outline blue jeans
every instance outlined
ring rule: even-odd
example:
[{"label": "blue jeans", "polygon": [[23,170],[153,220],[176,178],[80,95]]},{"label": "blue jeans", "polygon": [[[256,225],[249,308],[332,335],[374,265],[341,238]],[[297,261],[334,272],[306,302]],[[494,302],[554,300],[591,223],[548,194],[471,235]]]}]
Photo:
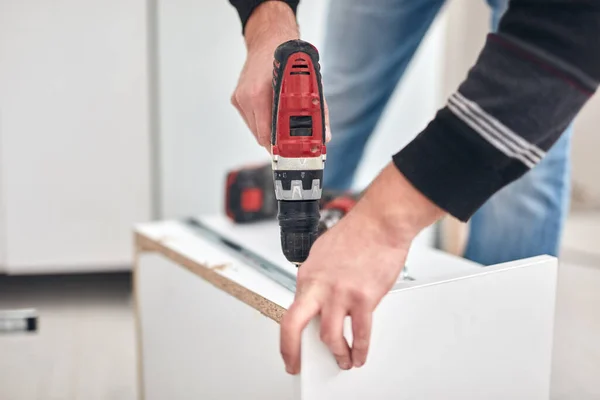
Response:
[{"label": "blue jeans", "polygon": [[[331,0],[322,59],[324,87],[330,113],[330,121],[333,138],[328,147],[324,181],[325,187],[333,189],[349,189],[366,144],[389,98],[445,0]],[[502,189],[486,202],[471,219],[470,231],[465,257],[481,264],[489,265],[542,254],[557,255],[564,221],[568,210],[570,191],[569,175],[570,163],[569,156],[572,127],[570,127],[548,153],[545,159],[526,175]],[[491,27],[495,29],[499,19],[506,8],[507,0],[487,0],[492,10]],[[399,149],[391,149],[390,155]]]}]

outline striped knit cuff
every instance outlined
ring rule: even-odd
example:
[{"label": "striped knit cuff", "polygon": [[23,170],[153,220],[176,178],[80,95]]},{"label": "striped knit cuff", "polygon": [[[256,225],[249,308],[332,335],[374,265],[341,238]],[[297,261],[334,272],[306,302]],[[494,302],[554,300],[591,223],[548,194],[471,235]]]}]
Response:
[{"label": "striped knit cuff", "polygon": [[496,192],[522,175],[539,163],[571,122],[596,88],[597,82],[577,67],[508,37],[491,34],[477,63],[457,92],[450,97],[447,105],[415,140],[393,157],[395,165],[414,186],[437,205],[462,221],[468,220],[476,210]]},{"label": "striped knit cuff", "polygon": [[547,153],[534,144],[527,141],[484,110],[476,103],[468,99],[458,91],[449,98],[447,106],[452,113],[495,148],[507,157],[522,162],[526,167],[530,169],[540,162]]},{"label": "striped knit cuff", "polygon": [[504,171],[500,171],[489,156],[494,150],[483,137],[472,134],[469,127],[446,107],[439,111],[435,119],[410,143],[393,157],[394,164],[412,185],[435,204],[463,222],[468,220],[477,209],[495,192],[509,181],[523,175],[528,169],[524,163],[513,163]]}]

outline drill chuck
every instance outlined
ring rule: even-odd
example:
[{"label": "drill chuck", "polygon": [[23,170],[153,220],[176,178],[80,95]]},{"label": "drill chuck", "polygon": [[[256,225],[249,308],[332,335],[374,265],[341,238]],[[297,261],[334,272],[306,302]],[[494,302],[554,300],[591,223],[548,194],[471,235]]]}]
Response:
[{"label": "drill chuck", "polygon": [[281,244],[283,252],[287,259],[292,263],[299,264],[305,261],[314,242],[318,236],[319,212],[319,200],[309,200],[305,201],[278,201],[278,217],[280,228]]}]

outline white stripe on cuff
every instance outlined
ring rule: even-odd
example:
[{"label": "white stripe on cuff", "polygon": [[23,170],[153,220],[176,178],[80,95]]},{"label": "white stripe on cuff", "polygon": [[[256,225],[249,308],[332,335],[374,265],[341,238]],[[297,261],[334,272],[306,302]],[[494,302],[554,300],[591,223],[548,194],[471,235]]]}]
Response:
[{"label": "white stripe on cuff", "polygon": [[534,167],[535,163],[525,157],[514,152],[503,144],[490,134],[469,116],[465,114],[462,110],[451,103],[448,103],[448,107],[455,115],[483,137],[487,141],[507,156],[513,158],[517,159],[524,163],[530,169]]},{"label": "white stripe on cuff", "polygon": [[455,95],[457,99],[459,99],[478,115],[485,119],[508,139],[512,141],[523,148],[528,150],[539,157],[540,161],[547,153],[524,139],[502,123],[480,108],[478,104],[464,97],[460,92],[456,92]]},{"label": "white stripe on cuff", "polygon": [[499,150],[509,157],[517,159],[524,163],[527,167],[532,168],[545,156],[545,152],[519,136],[499,121],[487,113],[475,103],[467,99],[461,94],[457,92],[449,98],[448,108],[460,119],[468,125],[482,137]]}]

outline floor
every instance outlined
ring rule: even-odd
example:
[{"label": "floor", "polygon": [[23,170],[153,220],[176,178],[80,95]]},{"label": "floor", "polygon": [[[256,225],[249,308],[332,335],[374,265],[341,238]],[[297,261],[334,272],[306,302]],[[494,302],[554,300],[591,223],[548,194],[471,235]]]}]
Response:
[{"label": "floor", "polygon": [[[0,336],[0,400],[131,400],[136,398],[136,352],[131,293],[131,276],[124,273],[76,276],[20,277],[0,277],[0,309],[23,307],[36,307],[40,315],[40,331],[33,335],[16,334]],[[566,231],[560,271],[557,307],[552,395],[552,400],[600,400],[600,287],[600,213],[572,216]]]}]

